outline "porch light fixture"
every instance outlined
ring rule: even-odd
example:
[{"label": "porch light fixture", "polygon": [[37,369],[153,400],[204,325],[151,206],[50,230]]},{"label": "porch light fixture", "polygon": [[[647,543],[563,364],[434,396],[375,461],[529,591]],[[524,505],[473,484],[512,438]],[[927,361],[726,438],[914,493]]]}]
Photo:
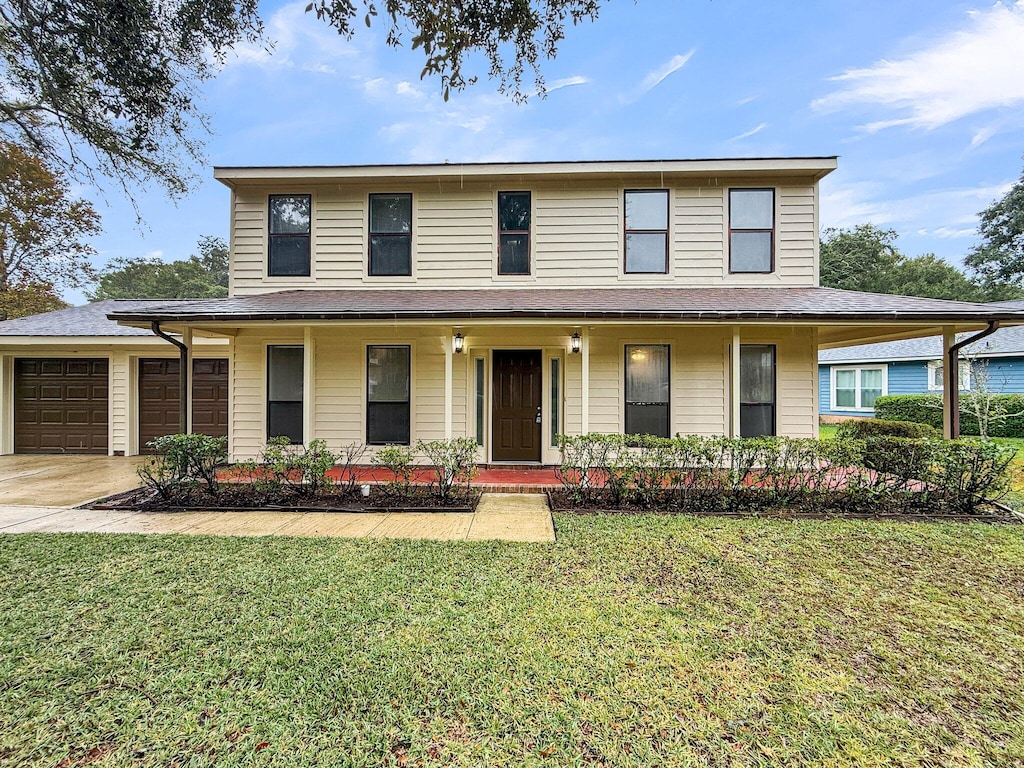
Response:
[{"label": "porch light fixture", "polygon": [[581,350],[581,336],[578,330],[572,334],[570,341],[571,343],[571,352],[574,354],[579,354]]},{"label": "porch light fixture", "polygon": [[460,331],[454,335],[453,340],[453,352],[456,354],[460,354],[463,352],[464,344],[464,338]]}]

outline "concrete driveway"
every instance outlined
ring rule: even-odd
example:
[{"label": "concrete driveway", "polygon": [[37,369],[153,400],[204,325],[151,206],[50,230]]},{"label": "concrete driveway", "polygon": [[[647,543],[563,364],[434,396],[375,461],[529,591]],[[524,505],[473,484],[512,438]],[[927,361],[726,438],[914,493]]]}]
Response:
[{"label": "concrete driveway", "polygon": [[139,457],[121,457],[66,455],[0,455],[0,505],[59,507],[73,507],[97,498],[133,488],[140,484],[135,468],[146,459]]}]

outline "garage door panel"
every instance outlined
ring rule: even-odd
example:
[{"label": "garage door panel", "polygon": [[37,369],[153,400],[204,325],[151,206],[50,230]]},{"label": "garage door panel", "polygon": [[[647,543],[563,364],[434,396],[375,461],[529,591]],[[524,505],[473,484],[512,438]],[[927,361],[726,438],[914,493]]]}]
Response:
[{"label": "garage door panel", "polygon": [[[139,447],[141,452],[147,452],[146,444],[160,436],[179,432],[180,363],[178,359],[139,359]],[[192,424],[194,432],[221,437],[227,435],[227,411],[228,361],[224,359],[204,359],[193,360]]]},{"label": "garage door panel", "polygon": [[108,453],[108,360],[101,358],[40,358],[42,359],[15,359],[15,453]]}]

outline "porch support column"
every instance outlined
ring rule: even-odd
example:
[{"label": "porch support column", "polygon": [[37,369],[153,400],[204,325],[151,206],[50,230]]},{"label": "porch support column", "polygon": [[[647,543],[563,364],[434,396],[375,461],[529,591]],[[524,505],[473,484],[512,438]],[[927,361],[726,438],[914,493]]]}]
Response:
[{"label": "porch support column", "polygon": [[453,435],[453,359],[454,352],[453,347],[455,329],[449,329],[448,337],[442,340],[445,351],[444,411],[444,433],[445,439],[451,439]]},{"label": "porch support column", "polygon": [[590,406],[590,353],[589,330],[586,326],[580,329],[581,338],[581,434],[587,434],[590,430],[589,422]]},{"label": "porch support column", "polygon": [[184,419],[186,432],[193,433],[193,410],[192,406],[193,396],[193,331],[187,324],[182,330],[182,340],[187,350],[181,365],[180,376],[180,383],[182,395],[182,415]]},{"label": "porch support column", "polygon": [[959,435],[958,360],[949,353],[955,342],[955,329],[951,326],[944,326],[942,330],[943,334],[943,386],[942,395],[943,417],[943,434],[946,439],[951,439]]},{"label": "porch support column", "polygon": [[729,347],[729,388],[728,392],[729,412],[729,437],[737,437],[741,436],[740,411],[740,388],[739,384],[740,376],[740,329],[737,325],[732,330],[732,337]]},{"label": "porch support column", "polygon": [[307,447],[314,438],[314,406],[315,394],[314,390],[315,374],[314,367],[315,363],[314,344],[312,327],[306,326],[303,330],[304,335],[303,340],[303,440]]}]

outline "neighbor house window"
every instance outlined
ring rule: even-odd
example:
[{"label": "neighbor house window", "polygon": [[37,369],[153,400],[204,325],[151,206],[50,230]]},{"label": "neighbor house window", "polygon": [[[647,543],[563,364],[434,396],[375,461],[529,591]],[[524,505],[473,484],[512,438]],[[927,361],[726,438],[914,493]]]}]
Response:
[{"label": "neighbor house window", "polygon": [[311,259],[310,233],[311,215],[311,195],[270,195],[269,200],[269,231],[268,276],[309,276]]},{"label": "neighbor house window", "polygon": [[530,275],[530,242],[531,192],[498,192],[499,249],[498,254],[498,275]]},{"label": "neighbor house window", "polygon": [[410,346],[370,345],[367,349],[367,444],[410,444]]},{"label": "neighbor house window", "polygon": [[626,190],[625,195],[625,255],[624,272],[629,273],[668,273],[668,210],[669,194],[667,190]]},{"label": "neighbor house window", "polygon": [[369,263],[369,275],[374,276],[408,276],[412,274],[411,264],[412,228],[412,194],[370,194],[369,199],[369,232],[370,240]]},{"label": "neighbor house window", "polygon": [[669,437],[670,429],[669,405],[670,401],[669,345],[625,345],[625,434],[646,434],[661,437]]},{"label": "neighbor house window", "polygon": [[[942,391],[944,388],[944,368],[943,361],[932,361],[928,363],[928,389],[934,391]],[[962,360],[958,364],[959,384],[959,390],[971,390],[971,366],[969,362]]]},{"label": "neighbor house window", "polygon": [[740,433],[742,437],[753,437],[774,435],[776,431],[776,350],[774,345],[740,345]]},{"label": "neighbor house window", "polygon": [[301,345],[273,345],[267,347],[267,438],[286,436],[294,443],[304,442],[303,425],[303,403],[304,351]]},{"label": "neighbor house window", "polygon": [[873,366],[869,367],[854,367],[832,368],[833,379],[832,410],[872,410],[876,399],[886,393],[886,371],[884,366]]},{"label": "neighbor house window", "polygon": [[771,189],[730,189],[729,194],[729,212],[730,234],[729,239],[730,261],[730,273],[771,273],[774,266],[774,211],[775,191]]}]

